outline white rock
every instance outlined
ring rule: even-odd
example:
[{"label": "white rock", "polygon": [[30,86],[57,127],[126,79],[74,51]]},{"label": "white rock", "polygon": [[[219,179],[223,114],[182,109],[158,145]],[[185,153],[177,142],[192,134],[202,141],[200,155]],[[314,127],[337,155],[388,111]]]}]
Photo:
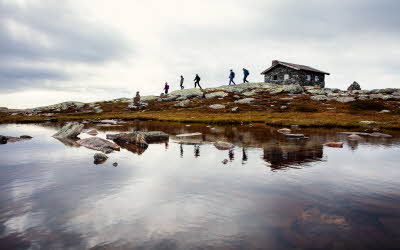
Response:
[{"label": "white rock", "polygon": [[242,99],[235,101],[235,103],[242,104],[249,104],[255,100],[254,98],[246,98]]},{"label": "white rock", "polygon": [[183,100],[185,101],[181,101],[175,104],[174,106],[177,107],[184,107],[191,103],[191,101],[189,100]]},{"label": "white rock", "polygon": [[214,98],[222,98],[228,96],[228,93],[221,91],[217,91],[219,92],[214,92],[206,94],[205,96],[207,99]]},{"label": "white rock", "polygon": [[316,101],[324,101],[328,100],[328,97],[324,95],[318,95],[314,96],[311,96],[310,99]]},{"label": "white rock", "polygon": [[214,105],[210,105],[209,108],[214,109],[224,109],[225,107],[225,105],[217,104],[212,104]]}]

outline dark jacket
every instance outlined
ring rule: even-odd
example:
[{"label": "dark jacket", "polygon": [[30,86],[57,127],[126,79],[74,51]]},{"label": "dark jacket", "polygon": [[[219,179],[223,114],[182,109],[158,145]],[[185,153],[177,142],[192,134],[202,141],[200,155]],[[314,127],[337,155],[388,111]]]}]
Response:
[{"label": "dark jacket", "polygon": [[235,73],[233,72],[234,71],[230,72],[229,78],[232,79],[235,77]]}]

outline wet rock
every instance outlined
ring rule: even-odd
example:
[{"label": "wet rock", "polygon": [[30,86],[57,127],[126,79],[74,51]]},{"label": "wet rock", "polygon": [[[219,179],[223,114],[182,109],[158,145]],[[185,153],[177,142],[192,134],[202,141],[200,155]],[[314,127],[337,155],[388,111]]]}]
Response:
[{"label": "wet rock", "polygon": [[357,141],[362,139],[362,137],[356,134],[352,134],[347,137],[350,141],[351,140]]},{"label": "wet rock", "polygon": [[217,104],[212,104],[214,105],[210,105],[209,108],[214,109],[225,109],[225,105]]},{"label": "wet rock", "polygon": [[84,126],[83,124],[77,123],[68,123],[60,129],[57,133],[53,135],[53,137],[58,138],[76,138],[81,132]]},{"label": "wet rock", "polygon": [[217,91],[219,92],[214,92],[206,94],[205,96],[207,99],[214,98],[223,98],[229,95],[228,94],[228,93],[221,91]]},{"label": "wet rock", "polygon": [[0,144],[6,144],[8,140],[8,137],[0,135]]},{"label": "wet rock", "polygon": [[390,113],[390,110],[382,110],[378,113]]},{"label": "wet rock", "polygon": [[214,144],[214,145],[217,149],[222,150],[229,150],[235,147],[233,144],[225,142],[217,142],[215,143]]},{"label": "wet rock", "polygon": [[373,132],[375,133],[371,133],[370,136],[373,137],[390,138],[392,137],[391,135],[377,132]]},{"label": "wet rock", "polygon": [[118,151],[120,150],[120,146],[116,145],[116,144],[104,139],[97,137],[90,137],[92,138],[82,139],[77,141],[78,144],[87,148],[99,151],[101,151],[107,154],[113,152],[114,150]]},{"label": "wet rock", "polygon": [[113,164],[114,167],[117,167],[118,165],[117,161],[116,163],[115,161]]},{"label": "wet rock", "polygon": [[233,112],[238,112],[239,111],[239,107],[235,107],[230,110]]},{"label": "wet rock", "polygon": [[101,164],[105,162],[108,158],[109,157],[104,154],[100,153],[96,153],[94,156],[94,164]]},{"label": "wet rock", "polygon": [[249,104],[255,100],[254,98],[246,98],[242,99],[235,101],[235,103],[242,104]]},{"label": "wet rock", "polygon": [[347,91],[348,90],[350,91],[357,90],[361,90],[361,88],[359,84],[355,81],[348,87]]},{"label": "wet rock", "polygon": [[324,144],[325,146],[329,147],[338,148],[342,148],[343,146],[343,142],[328,142]]},{"label": "wet rock", "polygon": [[281,128],[283,129],[278,129],[277,132],[279,133],[286,134],[290,134],[291,133],[291,129],[285,128]]},{"label": "wet rock", "polygon": [[90,135],[95,136],[99,133],[98,132],[96,129],[93,129],[87,132],[86,133]]}]

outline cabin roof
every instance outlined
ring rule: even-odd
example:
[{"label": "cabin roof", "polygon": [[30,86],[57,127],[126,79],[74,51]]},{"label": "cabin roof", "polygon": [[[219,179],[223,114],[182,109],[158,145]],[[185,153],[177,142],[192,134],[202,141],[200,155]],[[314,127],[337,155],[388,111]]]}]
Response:
[{"label": "cabin roof", "polygon": [[279,61],[273,61],[273,62],[272,66],[267,69],[260,74],[265,74],[272,70],[274,68],[279,65],[285,66],[296,70],[301,70],[314,72],[324,74],[329,75],[331,74],[317,69],[316,69],[309,66],[297,64],[290,63]]}]

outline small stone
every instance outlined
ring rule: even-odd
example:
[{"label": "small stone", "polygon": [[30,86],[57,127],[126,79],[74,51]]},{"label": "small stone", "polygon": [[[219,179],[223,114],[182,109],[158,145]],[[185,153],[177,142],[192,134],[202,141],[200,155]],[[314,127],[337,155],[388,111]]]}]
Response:
[{"label": "small stone", "polygon": [[281,106],[280,109],[283,110],[287,109],[289,107],[285,106]]},{"label": "small stone", "polygon": [[277,132],[279,133],[286,134],[290,134],[291,132],[291,130],[287,128],[281,128],[283,129],[278,129]]},{"label": "small stone", "polygon": [[116,163],[115,161],[113,164],[114,167],[117,167],[118,165],[117,161]]},{"label": "small stone", "polygon": [[360,124],[365,125],[372,125],[378,123],[375,121],[360,121]]},{"label": "small stone", "polygon": [[225,109],[225,105],[217,104],[212,104],[214,105],[210,105],[209,108],[214,109]]},{"label": "small stone", "polygon": [[235,107],[230,110],[233,112],[238,112],[239,111],[239,107]]},{"label": "small stone", "polygon": [[94,156],[94,164],[101,164],[105,162],[108,158],[109,157],[104,154],[100,153],[96,153]]},{"label": "small stone", "polygon": [[227,159],[225,159],[221,162],[225,165],[229,162]]},{"label": "small stone", "polygon": [[390,113],[392,111],[388,110],[382,110],[378,113]]}]

